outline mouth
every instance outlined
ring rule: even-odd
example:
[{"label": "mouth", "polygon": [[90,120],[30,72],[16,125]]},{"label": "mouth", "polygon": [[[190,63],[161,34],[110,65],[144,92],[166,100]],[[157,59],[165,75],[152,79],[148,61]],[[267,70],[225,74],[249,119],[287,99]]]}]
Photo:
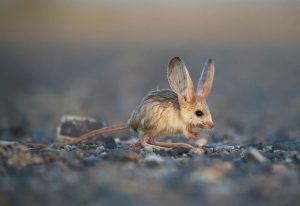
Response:
[{"label": "mouth", "polygon": [[193,128],[208,129],[210,129],[214,128],[215,124],[214,123],[209,121],[210,122],[203,122],[196,124],[194,124],[190,127]]},{"label": "mouth", "polygon": [[190,129],[187,130],[189,134],[193,136],[197,136],[198,134],[198,132],[196,132]]},{"label": "mouth", "polygon": [[204,129],[210,129],[214,128],[214,123],[212,122],[207,122],[203,124],[202,127]]}]

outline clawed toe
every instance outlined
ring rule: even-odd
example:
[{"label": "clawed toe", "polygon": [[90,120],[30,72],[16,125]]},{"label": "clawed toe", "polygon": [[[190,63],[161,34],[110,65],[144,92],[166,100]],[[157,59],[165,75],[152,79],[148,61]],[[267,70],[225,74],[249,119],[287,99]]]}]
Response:
[{"label": "clawed toe", "polygon": [[194,139],[198,136],[198,132],[195,132],[191,130],[186,129],[188,130],[185,130],[184,134],[186,134],[184,135],[190,139]]}]

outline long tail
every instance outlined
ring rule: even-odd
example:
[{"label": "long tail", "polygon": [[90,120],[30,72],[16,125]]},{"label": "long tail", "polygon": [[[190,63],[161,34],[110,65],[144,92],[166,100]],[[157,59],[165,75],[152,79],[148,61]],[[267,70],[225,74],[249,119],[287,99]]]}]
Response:
[{"label": "long tail", "polygon": [[[70,142],[66,143],[69,144],[77,144],[85,141],[94,137],[99,136],[106,133],[109,133],[122,130],[129,128],[129,125],[127,124],[121,124],[123,125],[118,125],[110,127],[104,127],[100,129],[94,130],[82,135],[79,137]],[[60,144],[60,146],[64,146],[62,145]]]}]

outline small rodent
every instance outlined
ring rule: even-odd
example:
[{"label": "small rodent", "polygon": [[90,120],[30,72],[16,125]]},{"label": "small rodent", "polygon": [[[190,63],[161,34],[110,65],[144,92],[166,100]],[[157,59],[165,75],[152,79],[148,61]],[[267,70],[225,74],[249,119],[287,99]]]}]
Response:
[{"label": "small rodent", "polygon": [[191,129],[196,128],[203,128],[208,129],[214,127],[210,111],[206,101],[212,87],[215,69],[213,60],[208,59],[205,64],[200,78],[196,90],[194,88],[193,82],[183,61],[178,56],[171,59],[168,65],[167,72],[168,81],[172,90],[164,90],[150,91],[143,99],[138,107],[133,112],[127,123],[122,125],[107,127],[92,131],[81,136],[72,143],[78,143],[96,136],[129,128],[138,133],[139,137],[137,144],[143,147],[149,146],[170,148],[175,147],[192,147],[191,145],[182,143],[172,143],[158,142],[154,139],[158,136],[165,136],[183,134],[188,138],[194,139],[198,134]]}]

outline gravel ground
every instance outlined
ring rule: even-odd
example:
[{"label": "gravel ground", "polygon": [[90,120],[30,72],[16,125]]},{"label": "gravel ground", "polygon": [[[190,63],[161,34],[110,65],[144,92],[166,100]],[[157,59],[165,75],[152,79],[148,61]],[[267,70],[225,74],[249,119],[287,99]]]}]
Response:
[{"label": "gravel ground", "polygon": [[[67,145],[62,148],[58,148],[51,142],[40,144],[36,142],[11,142],[1,141],[0,148],[0,205],[129,205],[230,205],[298,205],[300,191],[299,186],[300,164],[300,141],[293,137],[298,135],[300,130],[296,127],[287,129],[283,128],[270,134],[263,134],[263,138],[241,135],[236,131],[219,132],[207,133],[210,137],[206,144],[206,137],[201,138],[194,142],[189,142],[194,145],[194,149],[176,148],[167,150],[161,149],[139,148],[133,145],[136,138],[129,134],[115,135],[109,135],[77,145]],[[71,117],[60,125],[58,135],[70,133],[77,135],[89,130],[97,123],[84,118],[75,120]],[[187,142],[183,137],[165,138],[165,142],[171,140]],[[292,135],[283,137],[282,133],[290,134],[292,130]]]}]

